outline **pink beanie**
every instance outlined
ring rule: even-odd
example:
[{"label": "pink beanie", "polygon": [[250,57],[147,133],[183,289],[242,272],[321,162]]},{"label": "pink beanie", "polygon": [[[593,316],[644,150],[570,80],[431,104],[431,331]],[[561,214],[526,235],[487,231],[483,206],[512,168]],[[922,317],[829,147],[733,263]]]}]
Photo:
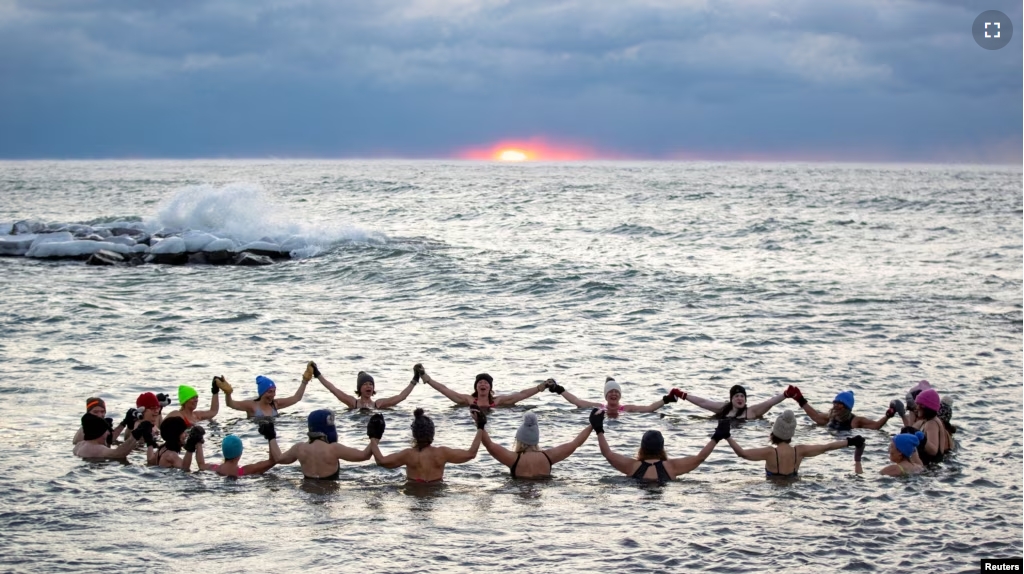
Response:
[{"label": "pink beanie", "polygon": [[916,391],[923,391],[932,388],[928,380],[920,380],[915,386],[911,387],[909,392],[913,393]]},{"label": "pink beanie", "polygon": [[933,389],[929,388],[921,392],[916,398],[916,403],[920,406],[927,408],[938,413],[941,407],[939,394]]}]

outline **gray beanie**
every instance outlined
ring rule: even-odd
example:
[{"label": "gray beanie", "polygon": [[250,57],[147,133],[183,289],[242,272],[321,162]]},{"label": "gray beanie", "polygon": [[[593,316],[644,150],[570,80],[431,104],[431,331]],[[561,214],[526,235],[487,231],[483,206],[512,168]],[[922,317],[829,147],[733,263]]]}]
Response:
[{"label": "gray beanie", "polygon": [[772,432],[778,439],[785,440],[791,440],[794,434],[796,427],[796,420],[794,414],[791,410],[787,410],[775,420]]},{"label": "gray beanie", "polygon": [[519,443],[530,446],[535,446],[539,444],[539,433],[538,420],[536,414],[529,412],[524,415],[523,421],[516,434],[516,439]]}]

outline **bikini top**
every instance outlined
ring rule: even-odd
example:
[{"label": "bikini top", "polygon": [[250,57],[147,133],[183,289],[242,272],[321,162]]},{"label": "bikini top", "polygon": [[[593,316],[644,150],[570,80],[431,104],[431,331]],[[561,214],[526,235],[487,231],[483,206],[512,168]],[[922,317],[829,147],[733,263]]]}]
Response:
[{"label": "bikini top", "polygon": [[[514,463],[510,467],[511,478],[516,478],[516,469],[521,456],[524,452],[519,452]],[[547,453],[543,451],[538,451],[545,456],[549,463],[549,474],[552,467],[553,463]]]},{"label": "bikini top", "polygon": [[[653,463],[656,470],[658,484],[664,484],[670,481],[671,479],[670,475],[664,467],[663,462],[659,460]],[[644,477],[647,470],[652,464],[641,460],[641,464],[633,474],[632,478],[642,481],[648,481]]]},{"label": "bikini top", "polygon": [[[799,475],[796,469],[790,474],[785,474],[778,472],[774,473],[766,469],[766,475],[770,477],[795,477]],[[777,465],[777,471],[781,469],[778,452],[776,448],[775,453]]]},{"label": "bikini top", "polygon": [[261,403],[257,402],[254,408],[254,417],[275,417],[279,414],[274,401],[270,403],[271,410],[270,414],[264,414],[261,408]]}]

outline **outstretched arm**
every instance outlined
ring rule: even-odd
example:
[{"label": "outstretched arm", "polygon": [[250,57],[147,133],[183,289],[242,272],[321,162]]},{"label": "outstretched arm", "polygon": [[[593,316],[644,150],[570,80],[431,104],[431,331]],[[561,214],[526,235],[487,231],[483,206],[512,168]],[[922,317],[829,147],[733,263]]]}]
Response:
[{"label": "outstretched arm", "polygon": [[813,408],[809,403],[805,403],[801,406],[805,412],[815,423],[819,425],[823,425],[827,424],[829,419],[827,414],[820,413]]},{"label": "outstretched arm", "polygon": [[829,451],[844,448],[849,444],[847,439],[839,440],[824,444],[810,445],[799,445],[795,447],[798,455],[802,458],[807,458],[816,456]]},{"label": "outstretched arm", "polygon": [[747,414],[748,418],[758,418],[762,416],[774,406],[782,402],[787,397],[782,393],[781,393],[767,400],[747,408]]},{"label": "outstretched arm", "polygon": [[290,448],[286,452],[282,453],[275,438],[270,441],[270,447],[271,459],[275,461],[278,464],[291,464],[295,462],[297,458],[299,444],[294,445]]},{"label": "outstretched arm", "polygon": [[244,475],[253,475],[262,474],[274,467],[277,463],[272,458],[256,463],[243,466],[241,469]]},{"label": "outstretched arm", "polygon": [[415,386],[416,382],[410,382],[402,392],[395,396],[383,399],[378,399],[375,404],[378,409],[390,408],[395,406],[403,401],[408,397]]},{"label": "outstretched arm", "polygon": [[763,447],[751,449],[744,449],[732,438],[730,437],[726,440],[736,455],[747,460],[760,461],[766,460],[771,456],[774,451],[774,449],[770,447]]},{"label": "outstretched arm", "polygon": [[600,408],[604,405],[597,403],[580,399],[568,391],[563,391],[561,396],[574,405],[580,408]]},{"label": "outstretched arm", "polygon": [[723,402],[713,401],[696,396],[689,392],[683,399],[686,400],[708,411],[717,412],[726,406],[727,402]]},{"label": "outstretched arm", "polygon": [[601,453],[614,468],[624,474],[629,475],[635,471],[637,461],[612,451],[605,438],[603,433],[598,433],[598,437]]},{"label": "outstretched arm", "polygon": [[275,399],[278,408],[284,408],[295,404],[301,400],[307,387],[308,381],[303,380],[300,384],[296,392],[290,397],[279,399]]},{"label": "outstretched arm", "polygon": [[362,462],[370,459],[372,455],[371,445],[369,442],[364,449],[358,450],[339,443],[332,444],[333,454],[342,460],[350,462]]},{"label": "outstretched arm", "polygon": [[243,411],[249,414],[253,414],[255,407],[255,401],[249,400],[233,400],[233,393],[229,393],[225,392],[225,405],[231,409]]},{"label": "outstretched arm", "polygon": [[520,401],[530,397],[542,391],[546,388],[546,383],[542,383],[528,388],[518,392],[506,395],[495,397],[495,405],[510,406],[515,404]]},{"label": "outstretched arm", "polygon": [[676,476],[690,472],[699,466],[710,454],[718,444],[717,440],[711,439],[701,450],[697,455],[676,459],[666,460],[666,464]]},{"label": "outstretched arm", "polygon": [[623,405],[623,411],[628,412],[653,412],[659,409],[665,405],[664,400],[659,400],[646,406],[642,405]]},{"label": "outstretched arm", "polygon": [[219,394],[212,394],[211,405],[210,410],[200,411],[194,411],[194,416],[196,420],[211,420],[219,413]]},{"label": "outstretched arm", "polygon": [[515,463],[516,457],[515,453],[493,442],[486,431],[483,429],[481,442],[492,457],[500,463],[510,467]]},{"label": "outstretched arm", "polygon": [[422,378],[427,384],[457,404],[462,405],[469,405],[472,401],[472,397],[468,395],[463,394],[453,391],[444,385],[438,382],[424,372]]},{"label": "outstretched arm", "polygon": [[322,374],[316,377],[322,384],[326,388],[341,402],[351,409],[356,407],[356,399],[339,389],[328,380]]},{"label": "outstretched arm", "polygon": [[593,430],[593,426],[587,425],[573,440],[545,451],[552,465],[561,461],[569,456],[585,442]]},{"label": "outstretched arm", "polygon": [[386,456],[380,451],[377,439],[370,439],[371,451],[376,464],[386,468],[396,468],[404,465],[406,453],[411,449],[404,449]]},{"label": "outstretched arm", "polygon": [[851,423],[851,428],[864,428],[874,430],[879,430],[892,418],[886,414],[881,418],[876,421],[874,421],[862,416],[856,416]]},{"label": "outstretched arm", "polygon": [[454,464],[459,464],[467,462],[475,458],[482,440],[483,429],[478,429],[473,441],[468,450],[453,449],[448,447],[442,447],[442,452],[445,456],[446,462]]}]

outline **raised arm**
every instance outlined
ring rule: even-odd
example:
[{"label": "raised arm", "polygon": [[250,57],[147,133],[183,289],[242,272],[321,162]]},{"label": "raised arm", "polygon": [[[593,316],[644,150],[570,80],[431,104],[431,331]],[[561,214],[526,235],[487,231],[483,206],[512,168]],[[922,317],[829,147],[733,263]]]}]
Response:
[{"label": "raised arm", "polygon": [[318,371],[316,377],[321,383],[328,390],[340,401],[345,404],[349,408],[355,408],[357,403],[356,398],[344,392],[339,389]]},{"label": "raised arm", "polygon": [[747,414],[748,418],[757,418],[762,416],[774,406],[782,402],[786,397],[784,393],[780,393],[767,400],[747,408]]},{"label": "raised arm", "polygon": [[219,394],[212,394],[211,405],[209,410],[200,411],[198,410],[193,413],[195,420],[211,420],[219,413]]},{"label": "raised arm", "polygon": [[271,457],[275,462],[277,464],[285,465],[294,463],[298,458],[298,449],[301,443],[299,444],[295,444],[286,451],[282,453],[275,438],[270,441],[270,447]]},{"label": "raised arm", "polygon": [[409,383],[401,393],[395,396],[383,399],[378,399],[375,404],[378,409],[390,408],[395,406],[405,400],[409,396],[416,384],[416,381]]},{"label": "raised arm", "polygon": [[482,436],[484,433],[484,429],[478,429],[473,441],[468,450],[454,449],[447,447],[441,447],[441,451],[445,457],[446,462],[454,464],[461,464],[469,461],[475,458],[482,440]]},{"label": "raised arm", "polygon": [[696,396],[691,393],[687,393],[683,400],[688,401],[703,409],[714,412],[717,412],[726,406],[727,402],[723,402],[713,401]]},{"label": "raised arm", "polygon": [[632,474],[636,468],[636,460],[619,454],[612,451],[605,438],[603,431],[597,434],[601,452],[608,462],[617,470],[627,475]]},{"label": "raised arm", "polygon": [[528,388],[518,392],[506,395],[495,397],[495,405],[510,406],[515,404],[520,401],[530,397],[542,391],[546,388],[546,383],[542,383]]},{"label": "raised arm", "polygon": [[568,391],[563,391],[560,395],[575,406],[581,408],[601,408],[603,404],[584,400],[578,398],[573,394]]},{"label": "raised arm", "polygon": [[483,429],[481,440],[482,444],[491,456],[500,463],[509,467],[515,463],[516,457],[515,453],[492,441],[487,432]]},{"label": "raised arm", "polygon": [[377,439],[370,439],[371,450],[375,463],[380,466],[387,468],[396,468],[406,464],[406,455],[410,449],[404,449],[386,456],[380,451]]},{"label": "raised arm", "polygon": [[874,430],[879,430],[890,420],[891,416],[887,413],[885,414],[879,419],[875,421],[862,416],[856,416],[851,423],[851,428],[862,428]]},{"label": "raised arm", "polygon": [[274,467],[277,463],[272,458],[256,463],[243,466],[241,469],[244,475],[253,475],[262,474]]},{"label": "raised arm", "polygon": [[108,457],[118,459],[125,458],[133,451],[138,441],[133,437],[129,435],[126,441],[124,442],[116,448],[110,449]]},{"label": "raised arm", "polygon": [[832,450],[836,450],[848,446],[848,439],[843,439],[824,444],[808,445],[799,445],[795,447],[797,454],[802,458],[806,458],[813,457]]},{"label": "raised arm", "polygon": [[736,455],[747,460],[758,461],[763,461],[768,459],[773,454],[774,449],[770,447],[764,447],[749,449],[742,448],[733,438],[730,437],[726,440]]},{"label": "raised arm", "polygon": [[292,396],[280,399],[275,399],[278,408],[285,408],[294,405],[302,399],[307,387],[308,381],[302,381],[300,384],[296,392]]},{"label": "raised arm", "polygon": [[558,446],[548,449],[544,451],[550,460],[552,465],[563,460],[569,456],[585,442],[593,430],[593,426],[587,425],[573,440]]},{"label": "raised arm", "polygon": [[687,473],[695,469],[707,458],[717,445],[719,441],[712,438],[701,450],[697,455],[675,459],[668,460],[665,464],[669,467],[670,471],[676,476]]},{"label": "raised arm", "polygon": [[801,406],[804,411],[815,423],[819,425],[823,425],[827,424],[829,419],[827,414],[820,413],[813,408],[808,402],[804,402]]},{"label": "raised arm", "polygon": [[333,454],[338,458],[350,462],[362,462],[370,459],[372,455],[371,446],[369,442],[364,449],[360,450],[349,447],[339,443],[333,443],[332,448]]},{"label": "raised arm", "polygon": [[665,405],[664,400],[659,400],[649,405],[623,405],[623,411],[628,412],[653,412],[659,409]]},{"label": "raised arm", "polygon": [[438,382],[423,371],[422,376],[423,381],[436,390],[457,404],[462,405],[469,405],[472,401],[472,397],[468,395],[462,394],[451,390],[444,385]]}]

